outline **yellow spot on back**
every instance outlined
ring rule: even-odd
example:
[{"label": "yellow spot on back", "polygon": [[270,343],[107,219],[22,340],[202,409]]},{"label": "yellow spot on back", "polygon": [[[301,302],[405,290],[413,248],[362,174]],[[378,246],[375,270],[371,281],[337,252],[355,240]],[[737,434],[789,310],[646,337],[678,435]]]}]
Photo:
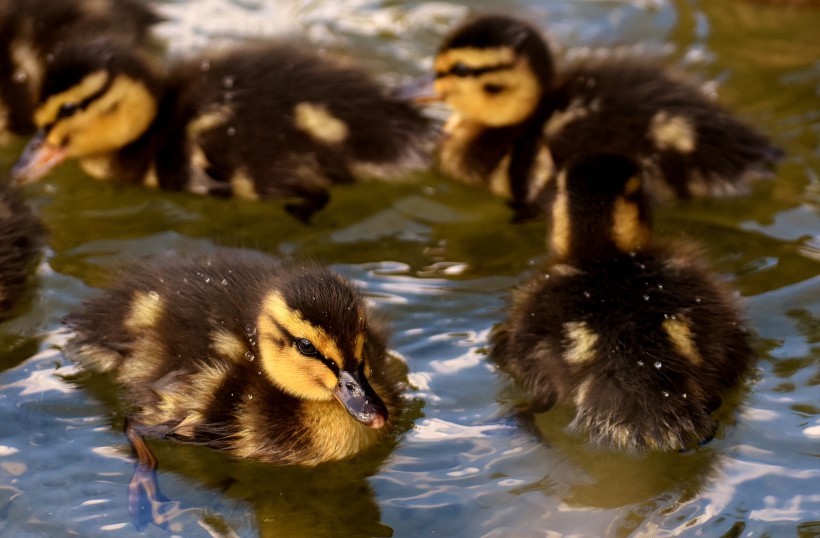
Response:
[{"label": "yellow spot on back", "polygon": [[703,360],[692,337],[691,324],[689,319],[681,315],[677,315],[675,319],[665,319],[662,325],[670,340],[679,354],[695,365],[701,364]]},{"label": "yellow spot on back", "polygon": [[576,98],[572,100],[569,106],[565,109],[557,111],[551,115],[544,129],[544,133],[548,138],[553,137],[571,123],[584,118],[589,115],[590,110],[586,108],[582,100]]},{"label": "yellow spot on back", "polygon": [[337,144],[343,142],[347,137],[349,133],[349,129],[346,123],[340,119],[332,115],[325,105],[306,102],[299,102],[294,109],[294,119],[296,127],[309,135],[316,140],[329,144]]},{"label": "yellow spot on back", "polygon": [[617,197],[613,207],[613,217],[612,239],[618,249],[624,252],[630,252],[641,249],[647,245],[650,239],[651,233],[648,224],[640,219],[640,214],[638,204],[621,197]]},{"label": "yellow spot on back", "polygon": [[220,355],[231,360],[237,361],[244,360],[245,354],[248,349],[244,341],[231,332],[226,330],[216,330],[211,335],[211,347]]},{"label": "yellow spot on back", "polygon": [[132,332],[138,332],[154,328],[161,318],[165,308],[164,301],[158,293],[152,291],[148,292],[137,291],[134,295],[131,305],[130,313],[123,324]]},{"label": "yellow spot on back", "polygon": [[501,159],[496,167],[491,174],[488,182],[490,190],[493,194],[504,197],[512,197],[511,189],[509,177],[509,166],[511,158],[510,154],[507,154]]},{"label": "yellow spot on back", "polygon": [[143,180],[143,184],[144,186],[156,189],[159,188],[159,180],[155,164],[151,164]]},{"label": "yellow spot on back", "polygon": [[575,399],[574,397],[574,402],[577,407],[582,407],[585,403],[589,394],[591,388],[592,382],[592,377],[590,376],[577,385]]},{"label": "yellow spot on back", "polygon": [[249,200],[258,200],[260,197],[256,190],[254,180],[242,169],[238,169],[230,179],[233,195],[239,198]]},{"label": "yellow spot on back", "polygon": [[571,238],[571,223],[569,213],[569,201],[566,186],[566,171],[562,171],[557,178],[557,192],[552,209],[552,216],[550,240],[552,250],[555,255],[560,257],[568,255]]},{"label": "yellow spot on back", "polygon": [[186,134],[189,141],[195,141],[202,133],[224,124],[229,120],[231,112],[228,107],[224,106],[207,112],[199,116],[187,124],[186,129]]},{"label": "yellow spot on back", "polygon": [[667,150],[671,149],[683,153],[690,153],[695,149],[696,139],[696,134],[690,121],[685,117],[680,115],[672,116],[665,111],[660,111],[653,116],[650,126],[650,132],[657,148],[661,150]]},{"label": "yellow spot on back", "polygon": [[[43,74],[43,66],[35,50],[26,41],[20,40],[14,42],[10,45],[11,59],[15,69],[14,71],[15,83],[17,83],[16,76],[24,75],[24,82],[31,92],[37,92],[42,84]],[[38,96],[35,94],[31,96],[36,100]]]},{"label": "yellow spot on back", "polygon": [[98,156],[85,158],[81,160],[80,164],[82,169],[93,179],[102,180],[112,177],[112,162],[109,155],[100,155]]},{"label": "yellow spot on back", "polygon": [[573,364],[580,364],[588,362],[594,359],[596,354],[596,347],[599,337],[589,326],[586,322],[580,321],[578,322],[567,322],[563,324],[564,334],[567,341],[565,351],[563,357],[566,362]]}]

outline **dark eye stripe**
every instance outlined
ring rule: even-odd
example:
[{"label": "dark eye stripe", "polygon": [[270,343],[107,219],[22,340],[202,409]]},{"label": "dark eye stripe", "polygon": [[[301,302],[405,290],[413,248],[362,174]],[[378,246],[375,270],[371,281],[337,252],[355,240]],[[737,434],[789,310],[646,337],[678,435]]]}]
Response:
[{"label": "dark eye stripe", "polygon": [[[321,362],[331,370],[337,378],[339,376],[340,370],[339,366],[332,360],[328,358],[321,353],[317,349],[315,354],[311,355],[302,355],[308,359],[314,359]],[[281,325],[277,320],[270,316],[267,317],[273,325],[284,335],[284,342],[291,342],[291,345],[298,347],[298,341],[304,339],[300,337],[296,337]]]},{"label": "dark eye stripe", "polygon": [[511,63],[497,64],[496,65],[477,68],[471,68],[461,63],[457,63],[451,67],[446,71],[439,71],[435,73],[436,78],[441,78],[452,75],[463,78],[468,77],[477,77],[482,75],[488,73],[510,69],[515,65]]}]

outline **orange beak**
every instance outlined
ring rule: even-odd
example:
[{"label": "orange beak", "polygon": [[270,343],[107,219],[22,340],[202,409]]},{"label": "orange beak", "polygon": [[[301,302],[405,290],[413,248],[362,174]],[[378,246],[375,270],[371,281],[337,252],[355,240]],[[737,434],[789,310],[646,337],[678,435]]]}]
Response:
[{"label": "orange beak", "polygon": [[11,172],[13,181],[19,184],[34,182],[44,176],[53,168],[65,160],[68,156],[68,151],[64,148],[49,143],[46,139],[46,133],[42,128],[27,144]]}]

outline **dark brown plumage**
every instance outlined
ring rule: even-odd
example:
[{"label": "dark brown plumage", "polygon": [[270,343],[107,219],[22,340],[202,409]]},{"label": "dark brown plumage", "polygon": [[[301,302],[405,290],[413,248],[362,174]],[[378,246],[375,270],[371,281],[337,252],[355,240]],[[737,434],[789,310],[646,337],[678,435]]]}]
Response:
[{"label": "dark brown plumage", "polygon": [[19,193],[5,182],[0,182],[0,320],[4,318],[24,293],[27,280],[39,255],[45,234],[45,229],[40,221],[23,201]]},{"label": "dark brown plumage", "polygon": [[313,265],[285,264],[257,253],[225,250],[192,260],[174,256],[127,272],[113,286],[93,297],[65,321],[77,333],[66,349],[87,370],[110,373],[120,386],[121,399],[131,411],[129,434],[144,464],[140,436],[167,437],[226,451],[234,455],[281,464],[314,465],[355,455],[382,440],[400,413],[401,382],[393,361],[387,358],[384,329],[367,314],[362,299],[350,282],[325,268]]},{"label": "dark brown plumage", "polygon": [[656,200],[745,193],[750,179],[767,174],[782,154],[763,134],[739,120],[690,83],[665,71],[661,65],[637,57],[582,61],[564,68],[555,68],[551,52],[538,31],[521,21],[506,16],[481,16],[460,26],[445,40],[435,60],[437,95],[454,109],[439,153],[442,169],[462,181],[488,185],[495,193],[507,196],[522,215],[542,212],[541,194],[552,174],[574,157],[592,152],[610,152],[626,155],[641,163],[651,175],[645,189]]},{"label": "dark brown plumage", "polygon": [[161,19],[146,2],[139,0],[0,0],[0,133],[27,134],[34,132],[33,111],[40,94],[48,57],[66,43],[95,36],[113,36],[132,46],[141,46],[147,43],[150,28]]},{"label": "dark brown plumage", "polygon": [[392,177],[427,165],[425,147],[431,134],[426,120],[409,103],[393,97],[363,71],[320,56],[292,44],[268,41],[201,56],[172,65],[167,74],[158,73],[147,61],[113,41],[99,40],[65,47],[50,66],[37,115],[41,136],[33,141],[15,171],[20,179],[35,179],[64,158],[76,158],[93,175],[174,190],[245,198],[294,197],[302,200],[290,209],[303,220],[327,203],[330,183],[347,183],[366,176]]},{"label": "dark brown plumage", "polygon": [[557,404],[576,408],[572,429],[587,433],[595,444],[631,451],[683,449],[710,438],[717,424],[709,414],[720,405],[722,393],[738,384],[754,361],[749,337],[732,292],[710,272],[697,251],[684,245],[654,243],[650,238],[649,205],[642,191],[638,168],[626,158],[612,155],[593,155],[574,161],[568,171],[562,172],[548,194],[551,226],[551,258],[516,290],[508,319],[493,330],[491,355],[501,368],[517,379],[533,398],[535,408],[545,410]]}]

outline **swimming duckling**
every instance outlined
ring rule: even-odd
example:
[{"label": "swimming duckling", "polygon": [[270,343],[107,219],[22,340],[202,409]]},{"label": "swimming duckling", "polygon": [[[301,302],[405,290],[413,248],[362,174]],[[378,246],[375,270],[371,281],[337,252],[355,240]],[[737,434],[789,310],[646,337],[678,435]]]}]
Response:
[{"label": "swimming duckling", "polygon": [[427,164],[423,143],[431,135],[427,122],[409,102],[389,96],[377,83],[357,68],[345,66],[287,43],[273,42],[254,44],[178,63],[164,77],[137,53],[111,40],[98,40],[63,48],[46,71],[44,90],[34,119],[41,131],[29,144],[14,172],[20,180],[35,180],[65,158],[77,158],[90,175],[174,190],[244,198],[299,197],[304,202],[288,208],[303,220],[327,203],[329,184],[351,182],[360,175],[389,176]]},{"label": "swimming duckling", "polygon": [[0,0],[0,134],[29,134],[34,131],[33,112],[35,104],[40,95],[44,75],[50,55],[68,42],[97,35],[109,35],[133,46],[141,46],[147,42],[150,28],[160,21],[160,17],[142,0]]},{"label": "swimming duckling", "polygon": [[6,182],[0,182],[0,320],[11,310],[25,290],[25,284],[31,269],[39,254],[45,233],[43,225],[21,198],[20,193]]},{"label": "swimming duckling", "polygon": [[539,32],[525,23],[507,16],[481,16],[459,27],[445,40],[435,59],[435,94],[455,111],[445,126],[446,135],[440,147],[440,166],[444,171],[465,182],[488,185],[494,193],[512,198],[511,205],[525,216],[543,211],[539,197],[554,171],[554,164],[591,151],[611,152],[630,156],[652,172],[645,189],[657,200],[743,193],[753,177],[763,175],[782,154],[765,136],[740,121],[693,86],[663,71],[662,67],[637,58],[590,60],[556,72],[551,52]]},{"label": "swimming duckling", "polygon": [[575,407],[576,413],[570,429],[587,432],[595,444],[630,451],[682,449],[712,437],[717,424],[709,414],[720,405],[722,393],[736,385],[750,369],[753,357],[750,339],[730,290],[711,273],[695,250],[684,245],[652,242],[650,212],[638,167],[626,157],[604,154],[578,158],[566,171],[562,171],[548,189],[551,259],[515,292],[509,318],[493,330],[491,354],[502,369],[518,380],[534,399],[534,409],[545,410],[556,404]]},{"label": "swimming duckling", "polygon": [[66,349],[86,370],[111,373],[121,387],[122,400],[135,411],[129,417],[128,436],[142,464],[152,466],[152,456],[142,436],[170,438],[223,450],[240,457],[281,464],[313,465],[354,456],[383,439],[399,413],[401,383],[385,350],[386,331],[368,316],[362,298],[351,283],[322,266],[288,265],[259,254],[225,249],[201,259],[171,257],[149,267],[139,266],[106,291],[90,299],[65,321],[76,333]]}]

